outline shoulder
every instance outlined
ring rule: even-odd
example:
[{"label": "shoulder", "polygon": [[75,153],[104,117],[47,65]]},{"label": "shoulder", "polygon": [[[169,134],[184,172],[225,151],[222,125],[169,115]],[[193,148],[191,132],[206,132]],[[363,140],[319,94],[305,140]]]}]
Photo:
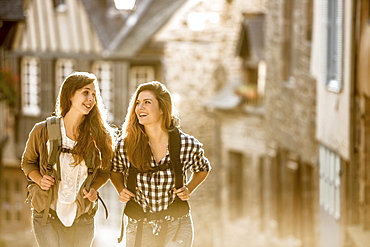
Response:
[{"label": "shoulder", "polygon": [[193,136],[183,132],[182,130],[179,130],[181,140],[181,144],[186,146],[190,145],[196,147],[202,147],[203,145],[200,141]]},{"label": "shoulder", "polygon": [[46,120],[39,122],[34,125],[34,129],[42,129],[46,127]]},{"label": "shoulder", "polygon": [[39,133],[46,130],[46,122],[45,120],[40,122],[39,122],[34,125],[31,131],[31,133]]}]

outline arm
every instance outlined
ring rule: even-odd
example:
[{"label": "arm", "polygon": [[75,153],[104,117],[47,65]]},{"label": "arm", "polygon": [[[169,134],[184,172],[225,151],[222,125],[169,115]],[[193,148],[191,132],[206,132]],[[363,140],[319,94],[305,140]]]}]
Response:
[{"label": "arm", "polygon": [[192,176],[186,185],[178,189],[174,188],[174,193],[182,200],[189,200],[191,195],[199,186],[199,185],[203,183],[207,177],[211,169],[210,164],[208,160],[204,155],[204,151],[200,142],[194,138],[185,138],[186,143],[187,142],[192,144],[189,144],[194,146],[190,154],[189,161],[190,167],[185,167],[185,169],[191,168],[192,172],[193,170]]},{"label": "arm", "polygon": [[198,188],[201,183],[203,183],[208,176],[209,172],[205,171],[199,171],[201,172],[197,172],[193,173],[193,175],[191,179],[188,183],[189,184],[185,185],[188,189],[190,193],[190,194]]},{"label": "arm", "polygon": [[191,195],[207,177],[209,173],[210,172],[205,171],[201,171],[199,172],[194,172],[190,180],[186,186],[185,184],[182,188],[175,190],[177,189],[174,189],[174,193],[182,200],[189,200]]},{"label": "arm", "polygon": [[40,153],[42,153],[40,146],[44,146],[47,141],[41,137],[46,135],[44,132],[46,127],[45,122],[40,122],[35,125],[31,131],[28,138],[25,149],[22,156],[21,163],[21,168],[27,177],[29,179],[33,181],[38,185],[39,185],[41,189],[45,190],[49,190],[51,186],[55,183],[54,177],[46,174],[42,175],[40,169]]},{"label": "arm", "polygon": [[84,198],[86,198],[92,202],[97,200],[99,195],[97,190],[101,187],[108,181],[110,173],[105,169],[106,170],[100,170],[99,168],[98,173],[98,174],[93,182],[90,187],[90,189],[88,192],[84,187],[83,191],[84,195]]},{"label": "arm", "polygon": [[123,202],[127,202],[133,197],[135,197],[135,194],[134,194],[125,188],[124,184],[123,175],[122,173],[112,172],[111,173],[111,180],[118,193],[120,197],[120,201]]},{"label": "arm", "polygon": [[[41,159],[40,154],[41,152],[40,147],[45,145],[45,149],[46,148],[46,144],[45,144],[47,140],[45,138],[41,140],[41,136],[42,136],[46,135],[44,134],[46,127],[46,123],[42,124],[43,123],[39,123],[34,126],[29,135],[21,160],[21,168],[26,176],[30,179],[29,175],[32,171],[37,170],[41,175],[40,169],[40,165]],[[33,181],[37,182],[36,180]]]},{"label": "arm", "polygon": [[122,173],[112,172],[111,173],[110,178],[112,183],[116,189],[118,193],[119,194],[124,188],[123,174]]}]

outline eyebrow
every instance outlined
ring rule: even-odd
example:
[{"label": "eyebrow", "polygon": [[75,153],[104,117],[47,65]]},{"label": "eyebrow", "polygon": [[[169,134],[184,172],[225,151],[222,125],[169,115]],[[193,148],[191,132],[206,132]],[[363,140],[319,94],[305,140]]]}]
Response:
[{"label": "eyebrow", "polygon": [[85,87],[81,89],[85,89],[96,92],[96,90],[92,90],[92,89],[88,87]]},{"label": "eyebrow", "polygon": [[[147,98],[142,100],[143,101],[148,100],[153,101],[153,99]],[[140,101],[140,99],[135,100],[138,101]]]}]

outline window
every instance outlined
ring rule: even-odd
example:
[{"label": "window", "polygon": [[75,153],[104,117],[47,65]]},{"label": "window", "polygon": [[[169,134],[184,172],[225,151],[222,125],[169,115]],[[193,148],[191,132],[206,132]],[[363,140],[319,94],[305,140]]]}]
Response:
[{"label": "window", "polygon": [[60,88],[61,85],[65,78],[69,75],[75,71],[76,64],[74,60],[70,59],[58,59],[56,62],[56,71],[55,75],[56,77],[55,79],[56,83],[55,84],[56,96],[58,95]]},{"label": "window", "polygon": [[99,84],[102,98],[104,102],[104,104],[109,113],[108,115],[108,119],[109,121],[113,121],[114,117],[113,112],[114,103],[113,82],[113,69],[112,71],[113,66],[111,62],[99,61],[100,62],[95,62],[93,66],[93,72],[97,77]]},{"label": "window", "polygon": [[130,93],[133,93],[136,89],[136,88],[139,84],[155,80],[155,70],[153,66],[132,66],[130,69]]},{"label": "window", "polygon": [[320,178],[319,190],[320,194],[319,196],[320,206],[327,212],[337,220],[340,219],[340,185],[341,181],[340,179],[341,159],[337,154],[322,146],[320,146],[319,154]]},{"label": "window", "polygon": [[265,76],[266,68],[264,60],[264,14],[246,14],[241,29],[239,40],[237,47],[237,55],[243,59],[243,65],[242,70],[243,70],[241,86],[237,88],[235,92],[244,100],[247,105],[258,106],[262,104],[263,102],[265,87]]},{"label": "window", "polygon": [[243,212],[243,203],[244,199],[243,194],[244,194],[243,185],[243,154],[236,152],[230,152],[230,165],[228,174],[229,200],[230,216],[232,220],[236,219],[241,216],[242,216]]},{"label": "window", "polygon": [[65,2],[65,0],[53,0],[54,8],[55,11],[60,13],[64,13],[63,12],[67,11],[67,6]]},{"label": "window", "polygon": [[40,102],[40,68],[39,59],[32,57],[25,57],[22,61],[21,68],[22,72],[21,73],[22,97],[22,111],[24,115],[37,116],[41,113]]},{"label": "window", "polygon": [[338,93],[341,89],[342,85],[341,84],[342,57],[342,33],[343,5],[342,0],[327,0],[323,2],[325,3],[324,10],[324,20],[326,20],[326,24],[325,28],[324,33],[326,48],[326,69],[323,71],[327,71],[326,80],[327,90]]}]

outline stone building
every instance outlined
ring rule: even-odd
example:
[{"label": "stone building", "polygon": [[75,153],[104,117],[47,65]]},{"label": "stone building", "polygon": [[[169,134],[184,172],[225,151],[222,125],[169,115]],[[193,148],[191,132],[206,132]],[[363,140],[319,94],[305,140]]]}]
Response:
[{"label": "stone building", "polygon": [[343,246],[358,247],[367,246],[370,238],[369,195],[368,191],[369,183],[369,161],[368,157],[369,151],[368,141],[369,137],[368,109],[370,58],[370,23],[369,0],[345,1],[331,1],[315,2],[314,34],[314,40],[312,48],[312,71],[317,79],[317,117],[316,121],[317,131],[316,136],[319,147],[319,179],[320,191],[319,195],[320,215],[320,234],[321,246]]}]

